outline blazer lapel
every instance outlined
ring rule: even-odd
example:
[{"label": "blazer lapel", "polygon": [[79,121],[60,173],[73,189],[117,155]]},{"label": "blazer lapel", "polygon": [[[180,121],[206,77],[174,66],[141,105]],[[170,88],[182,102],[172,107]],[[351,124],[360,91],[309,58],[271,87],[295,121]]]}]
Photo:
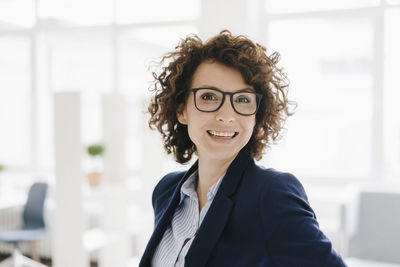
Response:
[{"label": "blazer lapel", "polygon": [[167,206],[159,222],[156,226],[150,239],[140,262],[139,267],[150,266],[152,257],[167,227],[171,221],[173,215],[177,205],[178,205],[180,198],[180,192],[182,184],[186,181],[191,174],[196,170],[198,165],[198,161],[196,161],[189,170],[185,173],[183,177],[180,181],[169,201]]},{"label": "blazer lapel", "polygon": [[227,222],[233,206],[233,202],[230,197],[236,190],[241,181],[244,172],[249,163],[252,158],[245,153],[242,149],[237,156],[228,169],[225,176],[215,197],[212,204],[209,209],[185,258],[185,266],[195,267],[200,266],[205,266],[206,262],[224,229]]}]

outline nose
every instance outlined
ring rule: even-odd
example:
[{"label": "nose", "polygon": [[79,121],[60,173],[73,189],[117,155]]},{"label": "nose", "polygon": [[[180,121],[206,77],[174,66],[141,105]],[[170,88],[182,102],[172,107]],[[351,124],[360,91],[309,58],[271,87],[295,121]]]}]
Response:
[{"label": "nose", "polygon": [[216,120],[220,122],[227,123],[229,123],[234,121],[235,111],[234,111],[229,98],[225,98],[223,105],[216,111]]}]

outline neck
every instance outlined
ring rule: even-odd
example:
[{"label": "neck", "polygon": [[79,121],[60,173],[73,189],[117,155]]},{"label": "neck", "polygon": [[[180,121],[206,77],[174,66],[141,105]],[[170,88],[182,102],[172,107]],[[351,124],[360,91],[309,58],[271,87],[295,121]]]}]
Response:
[{"label": "neck", "polygon": [[231,159],[227,160],[206,159],[199,156],[198,167],[198,182],[197,191],[199,198],[203,201],[207,201],[207,193],[211,186],[215,184],[221,176],[225,173],[235,157]]}]

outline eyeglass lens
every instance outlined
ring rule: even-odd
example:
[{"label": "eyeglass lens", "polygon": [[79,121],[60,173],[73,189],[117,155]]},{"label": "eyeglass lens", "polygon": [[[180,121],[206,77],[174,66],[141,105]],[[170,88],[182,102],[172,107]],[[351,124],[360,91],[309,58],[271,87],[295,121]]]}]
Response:
[{"label": "eyeglass lens", "polygon": [[[223,93],[213,89],[204,88],[197,90],[196,97],[196,105],[199,110],[208,112],[215,111],[221,106],[222,101],[223,97]],[[255,113],[257,109],[257,98],[256,94],[249,92],[238,92],[233,94],[232,104],[234,108],[238,113],[245,114],[249,115]],[[229,98],[224,101],[229,101]]]}]

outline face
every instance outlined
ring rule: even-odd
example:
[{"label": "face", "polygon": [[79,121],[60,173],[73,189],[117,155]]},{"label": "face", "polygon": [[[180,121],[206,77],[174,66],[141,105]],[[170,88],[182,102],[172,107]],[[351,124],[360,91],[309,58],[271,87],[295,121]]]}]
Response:
[{"label": "face", "polygon": [[[238,153],[248,142],[251,137],[256,122],[255,115],[245,116],[236,113],[232,107],[229,95],[225,95],[225,100],[223,104],[217,111],[211,112],[204,112],[200,111],[195,107],[194,100],[194,95],[192,91],[188,96],[182,111],[177,113],[177,117],[180,123],[188,126],[188,133],[192,141],[196,146],[199,160],[213,160],[232,161]],[[248,88],[254,91],[253,87],[245,83],[241,74],[239,71],[225,66],[217,62],[205,61],[200,64],[193,75],[192,80],[191,88],[213,87],[225,92],[236,92]]]}]

